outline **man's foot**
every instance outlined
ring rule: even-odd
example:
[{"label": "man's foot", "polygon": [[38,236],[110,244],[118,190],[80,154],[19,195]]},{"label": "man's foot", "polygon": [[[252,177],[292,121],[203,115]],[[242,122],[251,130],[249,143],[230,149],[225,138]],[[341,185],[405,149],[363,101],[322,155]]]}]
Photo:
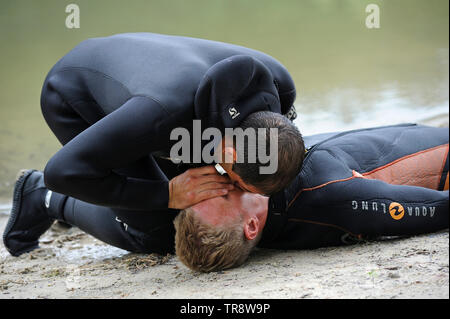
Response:
[{"label": "man's foot", "polygon": [[38,247],[38,239],[45,231],[49,229],[54,220],[47,213],[44,203],[47,190],[44,183],[43,173],[36,170],[24,170],[19,173],[14,189],[11,213],[3,235],[3,241],[6,248],[14,257],[30,251]]}]

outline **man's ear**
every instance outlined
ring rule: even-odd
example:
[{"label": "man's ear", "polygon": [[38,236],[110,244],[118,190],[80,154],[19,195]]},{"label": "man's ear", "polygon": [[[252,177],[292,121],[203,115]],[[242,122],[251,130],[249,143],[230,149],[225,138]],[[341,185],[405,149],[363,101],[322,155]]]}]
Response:
[{"label": "man's ear", "polygon": [[254,217],[252,217],[248,219],[244,225],[244,232],[245,236],[248,240],[252,240],[256,238],[259,232],[259,222],[258,218]]},{"label": "man's ear", "polygon": [[233,144],[227,140],[227,142],[223,142],[221,146],[222,148],[222,163],[229,164],[233,164],[236,162],[237,156],[236,151]]},{"label": "man's ear", "polygon": [[227,163],[232,164],[236,162],[236,159],[237,157],[235,148],[232,146],[226,146],[224,150],[224,163]]}]

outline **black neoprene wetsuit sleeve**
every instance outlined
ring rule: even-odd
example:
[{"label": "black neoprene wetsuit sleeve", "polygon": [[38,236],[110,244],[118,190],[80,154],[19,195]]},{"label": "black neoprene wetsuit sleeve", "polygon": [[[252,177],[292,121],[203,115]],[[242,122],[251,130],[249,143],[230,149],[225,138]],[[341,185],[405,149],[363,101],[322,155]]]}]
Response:
[{"label": "black neoprene wetsuit sleeve", "polygon": [[125,166],[161,148],[164,142],[168,140],[168,122],[170,117],[160,104],[148,97],[138,96],[131,98],[119,108],[92,125],[75,137],[57,152],[46,165],[44,173],[46,186],[50,189],[93,204],[125,209],[146,210],[167,209],[169,195],[167,178],[162,174],[161,179],[150,180],[130,177],[118,174],[115,170]]},{"label": "black neoprene wetsuit sleeve", "polygon": [[394,185],[378,180],[362,178],[354,178],[349,180],[332,184],[312,192],[310,202],[315,207],[311,207],[309,216],[302,216],[301,218],[310,221],[332,225],[352,234],[370,238],[382,236],[412,235],[431,232],[440,230],[448,226],[449,216],[449,191],[440,191],[422,187],[405,185]]}]

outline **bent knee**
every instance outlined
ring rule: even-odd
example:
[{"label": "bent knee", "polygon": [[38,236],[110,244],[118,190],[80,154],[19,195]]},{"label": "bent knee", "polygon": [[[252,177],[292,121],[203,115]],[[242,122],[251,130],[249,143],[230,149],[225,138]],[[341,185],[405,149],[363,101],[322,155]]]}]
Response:
[{"label": "bent knee", "polygon": [[44,182],[47,188],[53,191],[66,194],[68,190],[68,185],[70,185],[70,177],[67,170],[67,164],[65,160],[61,158],[60,154],[56,153],[47,163],[44,169]]},{"label": "bent knee", "polygon": [[63,177],[61,173],[62,169],[58,163],[53,160],[53,158],[51,158],[46,165],[44,169],[44,182],[47,188],[54,191],[59,192],[61,192],[61,188]]}]

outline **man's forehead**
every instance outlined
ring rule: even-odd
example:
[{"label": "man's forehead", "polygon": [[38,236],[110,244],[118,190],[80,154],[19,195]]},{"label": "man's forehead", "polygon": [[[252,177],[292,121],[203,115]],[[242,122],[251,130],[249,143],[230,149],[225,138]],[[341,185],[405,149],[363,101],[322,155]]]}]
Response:
[{"label": "man's forehead", "polygon": [[215,204],[213,200],[208,200],[191,207],[191,210],[195,217],[199,219],[203,223],[214,226],[222,225],[234,219],[236,214],[238,210],[234,209],[230,205],[226,207],[223,205],[219,205]]}]

